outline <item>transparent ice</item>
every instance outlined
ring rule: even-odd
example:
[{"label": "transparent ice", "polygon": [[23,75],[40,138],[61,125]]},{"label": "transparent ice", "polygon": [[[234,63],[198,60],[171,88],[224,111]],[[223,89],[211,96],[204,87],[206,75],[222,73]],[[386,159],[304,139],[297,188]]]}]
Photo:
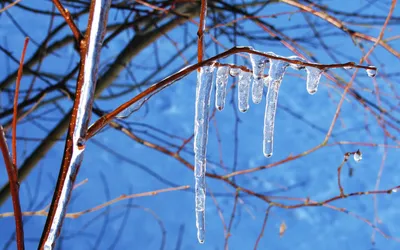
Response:
[{"label": "transparent ice", "polygon": [[266,57],[254,54],[250,54],[250,57],[252,66],[253,76],[252,95],[252,99],[255,104],[259,104],[262,100],[264,85],[264,78],[263,80],[264,71],[266,64],[268,60]]},{"label": "transparent ice", "polygon": [[240,112],[245,112],[248,110],[249,106],[249,101],[250,83],[252,78],[252,74],[249,72],[240,70],[239,74],[238,87],[238,107]]},{"label": "transparent ice", "polygon": [[221,66],[217,68],[216,79],[216,85],[215,102],[216,108],[220,111],[224,109],[226,97],[227,89],[227,84],[230,71],[230,68],[227,66]]},{"label": "transparent ice", "polygon": [[[263,133],[264,131],[263,144],[263,152],[266,157],[271,157],[273,153],[274,127],[275,117],[277,106],[278,95],[280,86],[281,83],[286,70],[289,64],[287,62],[275,59],[271,59],[270,64],[268,80],[268,91],[266,97],[266,106],[264,120],[264,126]],[[276,56],[276,55],[270,52],[269,54]]]},{"label": "transparent ice", "polygon": [[317,91],[319,82],[323,71],[320,69],[308,66],[306,67],[307,75],[307,81],[306,86],[307,84],[307,90],[309,94],[315,94]]},{"label": "transparent ice", "polygon": [[196,219],[197,235],[199,243],[204,243],[205,237],[205,209],[206,187],[205,181],[206,165],[206,156],[208,136],[210,101],[212,87],[214,66],[204,66],[199,70],[197,77],[195,109],[194,134],[194,142],[195,164],[194,168],[195,182],[195,201]]}]

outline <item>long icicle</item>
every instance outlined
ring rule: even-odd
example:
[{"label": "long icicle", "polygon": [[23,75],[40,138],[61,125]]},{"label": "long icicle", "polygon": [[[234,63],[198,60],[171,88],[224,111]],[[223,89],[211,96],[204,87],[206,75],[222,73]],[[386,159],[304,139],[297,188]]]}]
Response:
[{"label": "long icicle", "polygon": [[204,243],[205,237],[205,210],[206,188],[205,178],[206,168],[206,156],[208,136],[209,117],[210,101],[212,86],[214,66],[203,66],[198,73],[196,89],[195,114],[194,129],[194,139],[195,167],[194,173],[195,177],[195,201],[196,219],[197,235],[199,243]]},{"label": "long icicle", "polygon": [[[267,81],[269,82],[268,86],[268,91],[266,97],[266,107],[264,121],[264,133],[263,152],[266,157],[271,157],[273,153],[274,128],[275,117],[277,106],[278,94],[281,83],[287,67],[288,63],[283,61],[277,60],[270,60],[269,77],[268,75]],[[276,54],[270,53],[272,55]]]}]

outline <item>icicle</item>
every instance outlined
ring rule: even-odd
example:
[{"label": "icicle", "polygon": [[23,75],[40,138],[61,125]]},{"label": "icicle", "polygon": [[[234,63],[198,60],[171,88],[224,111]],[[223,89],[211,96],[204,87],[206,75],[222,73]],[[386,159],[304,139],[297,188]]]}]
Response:
[{"label": "icicle", "polygon": [[375,69],[366,69],[366,72],[368,76],[374,78],[377,74],[377,70]]},{"label": "icicle", "polygon": [[319,82],[323,71],[320,69],[312,67],[307,66],[306,68],[307,74],[307,81],[306,86],[307,84],[307,90],[310,95],[315,94],[317,91]]},{"label": "icicle", "polygon": [[[264,133],[263,152],[266,157],[271,157],[273,153],[273,138],[275,117],[277,105],[278,96],[279,88],[286,70],[288,63],[283,61],[271,59],[270,62],[269,74],[268,78],[269,84],[268,91],[266,97],[266,107],[264,121]],[[277,55],[270,53],[268,53],[275,56]]]},{"label": "icicle", "polygon": [[249,106],[249,95],[251,78],[252,74],[248,72],[240,70],[239,74],[238,87],[238,107],[240,112],[245,112],[248,110]]},{"label": "icicle", "polygon": [[250,57],[252,66],[253,76],[252,95],[252,99],[255,104],[259,104],[262,100],[264,83],[263,77],[265,66],[265,65],[268,60],[267,58],[259,55],[254,54],[250,54]]},{"label": "icicle", "polygon": [[195,110],[194,133],[194,142],[195,164],[194,174],[195,176],[195,201],[196,219],[197,235],[199,243],[204,243],[205,237],[205,209],[206,187],[205,183],[206,163],[206,157],[208,134],[209,111],[210,105],[210,100],[213,77],[214,66],[205,66],[200,69],[197,77]]},{"label": "icicle", "polygon": [[230,68],[227,66],[221,66],[217,68],[216,79],[216,85],[215,102],[216,108],[221,111],[224,108],[225,104],[227,83],[228,81],[228,76],[230,72]]}]

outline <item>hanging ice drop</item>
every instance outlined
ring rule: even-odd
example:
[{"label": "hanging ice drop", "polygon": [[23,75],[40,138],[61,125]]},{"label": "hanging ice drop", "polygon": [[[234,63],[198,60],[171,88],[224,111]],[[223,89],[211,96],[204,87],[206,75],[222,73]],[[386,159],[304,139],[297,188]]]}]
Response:
[{"label": "hanging ice drop", "polygon": [[377,70],[375,69],[366,69],[366,72],[368,76],[373,78],[374,77],[377,75]]},{"label": "hanging ice drop", "polygon": [[362,159],[362,154],[360,150],[357,150],[354,154],[353,156],[355,161],[358,162],[360,162]]},{"label": "hanging ice drop", "polygon": [[248,102],[249,100],[249,96],[251,77],[251,73],[244,71],[240,70],[239,74],[238,87],[238,107],[240,112],[245,112],[248,110],[249,106]]},{"label": "hanging ice drop", "polygon": [[306,67],[307,75],[307,81],[306,86],[307,84],[307,90],[310,95],[315,94],[317,91],[319,82],[323,71],[320,69],[308,66]]},{"label": "hanging ice drop", "polygon": [[206,186],[205,182],[206,164],[206,156],[208,136],[209,115],[211,91],[212,89],[213,74],[214,66],[203,66],[197,76],[195,110],[194,133],[194,142],[195,164],[194,168],[195,182],[195,203],[196,219],[197,235],[199,243],[204,243],[205,237],[205,210]]},{"label": "hanging ice drop", "polygon": [[233,77],[239,76],[238,75],[240,71],[240,68],[230,68],[230,75]]},{"label": "hanging ice drop", "polygon": [[216,108],[221,111],[224,108],[225,104],[228,78],[230,72],[230,68],[227,66],[221,66],[217,68],[216,79],[216,85],[215,102]]}]

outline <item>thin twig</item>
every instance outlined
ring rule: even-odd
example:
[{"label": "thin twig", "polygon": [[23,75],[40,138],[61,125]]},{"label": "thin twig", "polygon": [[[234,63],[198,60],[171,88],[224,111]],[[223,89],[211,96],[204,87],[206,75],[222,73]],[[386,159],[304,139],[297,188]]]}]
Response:
[{"label": "thin twig", "polygon": [[18,250],[24,250],[24,234],[22,217],[20,204],[19,193],[19,186],[16,167],[13,165],[8,148],[3,128],[0,124],[0,147],[2,152],[5,165],[7,172],[10,185],[10,189],[12,198],[14,213],[15,214],[16,236],[17,246]]},{"label": "thin twig", "polygon": [[[26,52],[27,46],[29,42],[29,37],[25,37],[24,45],[20,60],[20,61],[17,78],[16,83],[14,99],[13,119],[12,124],[12,159],[14,167],[17,168],[17,156],[16,135],[16,130],[18,119],[18,98],[20,86],[23,70],[23,65]],[[18,172],[16,168],[15,171],[16,175],[17,173],[17,180],[18,178]]]},{"label": "thin twig", "polygon": [[69,26],[71,30],[73,33],[75,40],[79,43],[83,38],[79,30],[74,22],[72,17],[71,14],[68,9],[64,8],[60,1],[58,0],[53,0],[54,5],[56,6],[60,13],[64,18],[66,22]]}]

